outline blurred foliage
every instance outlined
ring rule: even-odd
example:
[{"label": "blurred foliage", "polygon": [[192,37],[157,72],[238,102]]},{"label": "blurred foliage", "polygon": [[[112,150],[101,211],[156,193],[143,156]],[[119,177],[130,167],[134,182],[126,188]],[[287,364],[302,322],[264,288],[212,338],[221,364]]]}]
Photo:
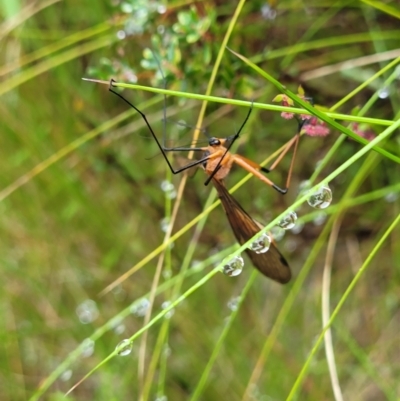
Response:
[{"label": "blurred foliage", "polygon": [[[206,91],[225,36],[238,2],[214,1],[83,1],[13,2],[2,0],[1,5],[0,119],[1,135],[0,250],[2,282],[0,400],[57,399],[110,354],[120,342],[140,330],[158,260],[155,256],[139,270],[103,297],[98,294],[161,245],[182,176],[171,177],[159,152],[140,116],[102,86],[80,80],[84,77],[131,82],[202,94]],[[399,212],[399,166],[371,151],[331,182],[334,204],[324,211],[313,211],[306,204],[296,211],[303,220],[277,244],[291,265],[294,281],[283,287],[259,275],[236,311],[237,299],[247,285],[251,269],[247,258],[244,273],[235,279],[218,274],[188,297],[166,318],[146,330],[147,348],[143,372],[138,364],[143,348],[141,338],[134,341],[130,356],[111,358],[72,392],[70,399],[122,399],[181,400],[191,399],[212,353],[217,353],[199,400],[242,400],[248,385],[254,400],[285,400],[322,328],[321,313],[322,277],[331,227],[328,218],[342,222],[333,257],[330,294],[332,311],[368,255]],[[300,85],[316,104],[330,108],[396,57],[400,35],[397,1],[253,1],[245,2],[227,46],[244,55],[295,92]],[[400,266],[399,227],[385,241],[333,324],[333,346],[343,400],[397,400],[399,392]],[[203,228],[190,229],[167,249],[152,316],[165,309],[178,295],[195,285],[233,249],[234,239],[220,205],[208,218]],[[339,135],[333,131],[327,138],[301,138],[289,193],[284,197],[254,179],[236,192],[234,196],[256,220],[268,222],[290,206],[297,196],[301,184],[310,179],[322,159],[333,149]],[[145,114],[159,138],[165,133],[168,146],[191,144],[191,128],[196,125],[201,103],[174,97],[166,98],[167,125],[164,132],[162,96],[138,91],[127,91],[123,94]],[[241,135],[237,151],[259,163],[293,137],[298,123],[281,118],[280,113],[254,110]],[[270,103],[279,94],[272,86],[225,49],[212,89],[212,95]],[[345,103],[338,111],[356,116],[367,103],[367,116],[394,121],[399,118],[400,94],[398,72],[388,71]],[[173,230],[174,234],[202,212],[211,192],[201,171],[187,181]],[[325,352],[321,349],[313,360],[297,398],[303,400],[334,399]],[[203,126],[206,135],[229,136],[239,128],[248,110],[209,102]],[[256,383],[248,384],[266,341],[270,341],[278,317],[295,288],[307,260],[315,252],[317,258],[282,322]],[[319,182],[362,148],[356,141],[344,140],[317,178]],[[270,177],[283,187],[290,164],[289,154]],[[399,156],[398,131],[380,146]],[[385,130],[379,123],[352,127],[370,135]],[[229,189],[244,176],[243,172],[235,168],[226,181]],[[190,267],[176,293],[171,290],[185,264]],[[235,312],[230,328],[220,348],[218,338]],[[344,208],[342,199],[359,202]]]}]

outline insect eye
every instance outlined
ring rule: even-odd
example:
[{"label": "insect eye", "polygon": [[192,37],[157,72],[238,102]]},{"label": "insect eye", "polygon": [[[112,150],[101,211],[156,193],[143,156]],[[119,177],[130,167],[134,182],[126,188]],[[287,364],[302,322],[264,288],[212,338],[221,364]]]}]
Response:
[{"label": "insect eye", "polygon": [[211,138],[209,142],[209,145],[212,146],[217,146],[221,145],[221,141],[217,138]]}]

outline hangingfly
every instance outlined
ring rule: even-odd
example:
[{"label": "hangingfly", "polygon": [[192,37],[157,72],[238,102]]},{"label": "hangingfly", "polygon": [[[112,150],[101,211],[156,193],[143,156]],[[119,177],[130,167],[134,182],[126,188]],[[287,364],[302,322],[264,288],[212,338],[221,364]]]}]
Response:
[{"label": "hangingfly", "polygon": [[[199,166],[203,168],[208,176],[205,185],[212,181],[218,193],[232,229],[236,238],[240,244],[244,244],[258,233],[264,227],[249,216],[225,187],[223,180],[228,174],[233,164],[237,164],[279,192],[285,194],[289,186],[294,157],[297,148],[298,134],[291,142],[290,146],[286,147],[269,170],[240,155],[230,153],[230,148],[239,137],[241,131],[249,118],[252,109],[251,107],[239,130],[234,136],[222,139],[211,137],[207,147],[183,147],[167,148],[162,145],[156,136],[144,113],[122,96],[112,89],[115,81],[111,80],[109,90],[122,99],[139,113],[145,122],[173,174],[176,174],[195,166]],[[269,249],[266,253],[257,253],[249,249],[246,251],[254,266],[264,275],[283,284],[288,282],[291,277],[289,265],[272,242]],[[268,173],[275,167],[293,144],[295,145],[291,164],[285,188],[281,188],[268,179],[262,172]],[[166,154],[171,151],[187,151],[202,152],[204,157],[190,162],[185,166],[177,170],[173,168]]]}]

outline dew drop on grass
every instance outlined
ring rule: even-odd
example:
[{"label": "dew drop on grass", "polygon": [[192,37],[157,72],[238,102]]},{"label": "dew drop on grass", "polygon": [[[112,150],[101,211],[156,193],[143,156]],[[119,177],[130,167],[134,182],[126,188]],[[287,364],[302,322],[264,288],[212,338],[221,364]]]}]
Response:
[{"label": "dew drop on grass", "polygon": [[322,186],[314,192],[310,194],[309,193],[309,197],[307,201],[309,205],[317,209],[324,209],[328,207],[331,203],[332,201],[332,192],[328,185],[323,185],[325,186]]},{"label": "dew drop on grass", "polygon": [[167,280],[171,278],[172,276],[172,271],[170,270],[163,270],[162,275],[165,280]]},{"label": "dew drop on grass", "polygon": [[298,221],[296,225],[291,229],[291,231],[293,234],[297,234],[301,233],[304,227],[304,222],[300,221]]},{"label": "dew drop on grass", "polygon": [[269,20],[273,20],[276,18],[277,14],[276,10],[271,7],[268,3],[265,3],[261,8],[261,14],[264,19]]},{"label": "dew drop on grass", "polygon": [[169,181],[167,180],[163,180],[160,185],[162,191],[167,192],[168,192],[174,189],[174,185]]},{"label": "dew drop on grass", "polygon": [[159,4],[157,7],[157,12],[160,14],[165,14],[167,10],[167,7],[163,4]]},{"label": "dew drop on grass", "polygon": [[175,199],[177,195],[177,193],[175,189],[167,193],[166,194],[167,198],[170,199]]},{"label": "dew drop on grass", "polygon": [[228,260],[224,265],[222,270],[224,274],[230,277],[233,277],[238,275],[241,274],[242,270],[243,270],[244,262],[243,258],[240,256],[235,256],[235,257]]},{"label": "dew drop on grass", "polygon": [[294,211],[290,211],[279,221],[278,225],[282,228],[286,230],[292,229],[295,225],[297,219],[297,215]]},{"label": "dew drop on grass", "polygon": [[277,242],[281,241],[285,235],[285,230],[279,226],[275,226],[271,228],[270,233],[274,241],[275,240]]},{"label": "dew drop on grass", "polygon": [[193,270],[200,270],[202,265],[200,260],[192,260],[192,262],[190,268]]},{"label": "dew drop on grass", "polygon": [[126,356],[130,354],[132,350],[132,343],[129,339],[125,339],[121,341],[116,347],[117,354],[121,356]]},{"label": "dew drop on grass", "polygon": [[121,334],[125,331],[126,327],[124,324],[120,324],[114,328],[114,331],[115,333],[120,335]]},{"label": "dew drop on grass", "polygon": [[115,300],[119,302],[123,301],[126,297],[127,296],[127,292],[121,287],[123,286],[118,285],[112,290],[112,294],[113,294]]},{"label": "dew drop on grass", "polygon": [[391,203],[396,201],[399,197],[398,193],[392,192],[391,192],[387,194],[384,198],[386,202]]},{"label": "dew drop on grass", "polygon": [[129,14],[133,12],[134,10],[132,5],[126,2],[124,2],[121,6],[121,11],[127,14]]},{"label": "dew drop on grass", "polygon": [[177,193],[175,189],[175,186],[170,181],[166,180],[165,180],[161,182],[161,189],[165,192],[166,196],[168,199],[172,199],[176,198]]},{"label": "dew drop on grass", "polygon": [[81,353],[82,357],[88,357],[92,355],[94,351],[95,342],[91,339],[89,338],[87,338],[82,342],[81,347]]},{"label": "dew drop on grass", "polygon": [[240,300],[240,296],[236,296],[238,297],[233,297],[229,300],[227,304],[228,308],[232,311],[236,311],[238,308],[238,307]]},{"label": "dew drop on grass", "polygon": [[76,313],[79,319],[82,324],[87,324],[92,322],[96,320],[99,315],[99,310],[98,312],[97,304],[92,300],[89,299],[84,301],[79,305],[78,305],[76,309]]},{"label": "dew drop on grass", "polygon": [[167,232],[169,228],[170,222],[169,218],[167,217],[163,217],[165,218],[161,219],[160,223],[161,229],[163,232]]},{"label": "dew drop on grass", "polygon": [[[167,319],[170,319],[173,315],[175,312],[175,311],[173,308],[166,313],[164,317]],[[161,308],[165,310],[166,309],[171,305],[171,302],[169,301],[164,301],[161,306]]]},{"label": "dew drop on grass", "polygon": [[121,40],[125,39],[126,37],[126,32],[123,30],[119,30],[117,33],[117,38]]},{"label": "dew drop on grass", "polygon": [[271,238],[268,234],[264,233],[254,240],[248,248],[258,254],[264,253],[268,251],[270,247],[271,243]]},{"label": "dew drop on grass", "polygon": [[319,226],[323,224],[326,221],[327,217],[327,213],[326,213],[322,211],[321,212],[317,212],[314,218],[313,219],[313,223],[315,226]]},{"label": "dew drop on grass", "polygon": [[388,88],[386,87],[382,88],[378,91],[378,94],[379,98],[384,99],[388,98],[390,94],[390,92]]},{"label": "dew drop on grass", "polygon": [[69,369],[65,371],[61,374],[60,379],[65,382],[69,380],[72,376],[72,371],[73,370]]},{"label": "dew drop on grass", "polygon": [[162,351],[163,356],[168,358],[172,353],[171,347],[167,344],[164,344]]},{"label": "dew drop on grass", "polygon": [[144,317],[150,305],[150,301],[146,298],[142,298],[134,303],[131,307],[130,309],[131,313],[138,317]]}]

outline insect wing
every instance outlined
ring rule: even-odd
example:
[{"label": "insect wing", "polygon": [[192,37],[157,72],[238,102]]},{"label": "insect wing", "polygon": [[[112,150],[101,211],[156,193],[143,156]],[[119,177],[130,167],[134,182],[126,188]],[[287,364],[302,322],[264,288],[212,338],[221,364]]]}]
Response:
[{"label": "insect wing", "polygon": [[[221,181],[213,179],[213,182],[216,188],[230,224],[236,238],[241,245],[246,242],[260,231],[263,227],[249,216],[245,210],[240,205],[232,196]],[[289,282],[291,278],[291,272],[288,264],[275,245],[272,242],[267,252],[258,254],[250,249],[245,250],[252,261],[253,265],[264,275],[283,284]]]}]

